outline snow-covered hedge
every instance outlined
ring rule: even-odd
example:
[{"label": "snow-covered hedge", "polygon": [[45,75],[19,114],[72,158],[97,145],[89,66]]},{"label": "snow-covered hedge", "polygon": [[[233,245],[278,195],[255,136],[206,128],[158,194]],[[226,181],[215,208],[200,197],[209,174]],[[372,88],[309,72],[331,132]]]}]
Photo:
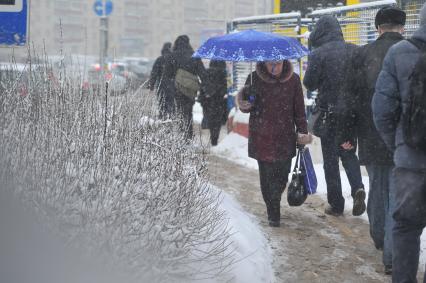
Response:
[{"label": "snow-covered hedge", "polygon": [[52,76],[52,68],[48,64],[41,66],[27,65],[27,71],[13,72],[7,79],[1,78],[0,95],[0,182],[10,187],[37,212],[39,219],[66,240],[69,246],[83,247],[88,253],[105,256],[105,264],[130,274],[142,282],[177,281],[183,282],[194,279],[210,278],[226,271],[233,259],[233,251],[229,250],[229,229],[223,212],[219,208],[220,196],[211,189],[207,183],[205,163],[202,156],[185,143],[175,121],[160,121],[155,119],[156,99],[142,91],[112,97],[107,94],[104,86],[97,90],[83,91],[81,87],[81,78],[68,78],[64,67]]}]

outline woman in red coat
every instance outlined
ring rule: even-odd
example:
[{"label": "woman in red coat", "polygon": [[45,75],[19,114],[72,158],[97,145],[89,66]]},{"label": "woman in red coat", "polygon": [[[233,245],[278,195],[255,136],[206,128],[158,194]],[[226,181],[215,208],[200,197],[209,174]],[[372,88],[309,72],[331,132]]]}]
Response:
[{"label": "woman in red coat", "polygon": [[293,72],[292,63],[286,60],[277,62],[263,62],[257,63],[256,70],[248,78],[245,86],[239,93],[237,98],[240,110],[250,114],[249,127],[249,142],[248,146],[249,156],[257,160],[259,165],[260,183],[263,198],[266,203],[269,225],[275,227],[280,226],[280,206],[281,196],[286,186],[291,168],[291,162],[296,153],[296,143],[305,144],[310,142],[312,138],[307,131],[307,125],[302,87],[299,76]]}]

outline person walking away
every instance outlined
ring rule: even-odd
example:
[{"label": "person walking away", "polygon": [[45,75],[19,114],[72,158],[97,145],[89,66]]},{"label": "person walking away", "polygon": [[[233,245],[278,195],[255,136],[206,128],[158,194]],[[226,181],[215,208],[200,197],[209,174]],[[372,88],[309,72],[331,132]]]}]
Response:
[{"label": "person walking away", "polygon": [[218,142],[223,116],[226,111],[226,103],[225,98],[227,91],[227,82],[226,63],[223,61],[218,61],[212,60],[206,73],[208,78],[203,84],[199,99],[203,108],[205,117],[207,121],[207,125],[210,130],[210,140],[212,146],[216,146]]},{"label": "person walking away", "polygon": [[374,124],[371,106],[371,102],[374,94],[376,82],[382,67],[383,60],[389,48],[403,39],[402,35],[406,19],[406,13],[397,7],[383,7],[376,13],[375,24],[379,34],[378,40],[358,48],[353,52],[348,69],[347,88],[339,104],[338,142],[344,150],[352,150],[354,142],[357,138],[360,164],[366,166],[369,178],[369,189],[367,211],[370,227],[370,233],[376,248],[383,251],[383,262],[386,274],[392,274],[392,229],[393,223],[391,209],[394,204],[394,195],[391,189],[391,179],[393,167],[393,155],[381,138]]},{"label": "person walking away", "polygon": [[[166,57],[166,63],[164,69],[164,80],[166,85],[166,91],[173,95],[175,99],[177,108],[177,113],[181,122],[180,126],[185,135],[187,141],[193,139],[193,117],[192,113],[197,90],[194,91],[194,85],[199,84],[199,79],[202,83],[206,78],[206,71],[200,58],[192,58],[194,51],[190,44],[190,38],[186,35],[181,35],[175,40],[172,53]],[[180,77],[185,83],[190,82],[190,93],[178,88],[180,83]]]},{"label": "person walking away", "polygon": [[171,52],[172,43],[166,42],[163,46],[161,51],[161,55],[155,61],[153,67],[151,71],[150,79],[148,83],[148,86],[151,91],[157,90],[157,94],[159,103],[159,115],[160,119],[166,119],[170,117],[173,113],[175,107],[174,104],[174,100],[173,96],[168,95],[168,94],[165,90],[164,84],[162,84],[163,76],[163,70],[166,62],[165,59]]},{"label": "person walking away", "polygon": [[[280,205],[282,193],[285,190],[291,168],[291,162],[296,153],[296,142],[305,144],[310,142],[311,136],[307,135],[307,125],[302,87],[299,76],[293,72],[293,66],[289,60],[275,62],[263,62],[257,63],[256,70],[247,79],[245,86],[237,95],[238,106],[242,112],[250,113],[249,124],[249,130],[248,153],[250,157],[256,159],[259,165],[260,185],[263,198],[266,205],[269,225],[273,227],[280,227]],[[255,98],[250,100],[249,95],[255,92]]]},{"label": "person walking away", "polygon": [[325,127],[326,133],[322,133],[320,137],[323,157],[324,161],[324,169],[327,186],[327,195],[329,206],[325,208],[325,213],[329,215],[338,216],[342,215],[344,210],[345,200],[342,194],[342,190],[339,166],[339,156],[342,162],[351,186],[351,192],[354,202],[352,214],[358,216],[364,213],[366,207],[365,202],[366,195],[362,181],[360,167],[358,159],[356,155],[356,143],[352,150],[344,150],[339,147],[336,140],[337,130],[337,121],[336,108],[339,96],[343,93],[346,80],[346,69],[350,54],[354,50],[355,45],[345,43],[342,31],[337,19],[331,16],[324,16],[319,19],[309,38],[310,45],[314,49],[308,57],[308,67],[303,81],[308,91],[313,91],[318,90],[318,95],[316,104],[323,113],[325,120]]},{"label": "person walking away", "polygon": [[[391,47],[385,57],[382,69],[378,78],[372,104],[373,116],[376,127],[387,146],[394,154],[395,167],[393,174],[395,197],[395,209],[393,215],[395,223],[393,230],[393,267],[392,278],[393,282],[417,282],[416,278],[419,261],[420,237],[426,224],[426,115],[425,111],[426,97],[426,91],[424,87],[424,80],[426,65],[425,55],[426,49],[426,4],[420,10],[420,26],[411,39],[402,41]],[[412,144],[412,134],[423,136],[423,142],[419,144]],[[420,115],[421,119],[415,120],[414,126],[406,122],[413,115]],[[415,126],[415,132],[409,131],[410,127]],[[418,93],[420,100],[413,100]],[[418,81],[419,76],[424,79]]]}]

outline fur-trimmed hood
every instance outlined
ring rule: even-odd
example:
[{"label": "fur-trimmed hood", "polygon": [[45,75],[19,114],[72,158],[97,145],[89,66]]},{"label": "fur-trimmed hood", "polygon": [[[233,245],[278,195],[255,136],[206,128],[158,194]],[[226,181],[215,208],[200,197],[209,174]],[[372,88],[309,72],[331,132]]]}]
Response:
[{"label": "fur-trimmed hood", "polygon": [[293,66],[291,62],[287,60],[283,60],[283,69],[281,74],[279,78],[276,77],[269,73],[264,62],[261,62],[257,63],[256,68],[256,73],[259,77],[261,79],[265,82],[268,83],[275,83],[279,82],[282,83],[286,82],[292,77],[293,73]]}]

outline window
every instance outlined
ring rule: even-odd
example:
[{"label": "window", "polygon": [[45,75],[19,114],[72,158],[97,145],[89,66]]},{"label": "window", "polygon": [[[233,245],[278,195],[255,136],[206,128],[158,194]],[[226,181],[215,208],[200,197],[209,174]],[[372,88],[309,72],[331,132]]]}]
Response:
[{"label": "window", "polygon": [[15,5],[15,0],[0,0],[0,5]]},{"label": "window", "polygon": [[0,0],[0,12],[18,12],[22,11],[23,7],[23,0]]}]

